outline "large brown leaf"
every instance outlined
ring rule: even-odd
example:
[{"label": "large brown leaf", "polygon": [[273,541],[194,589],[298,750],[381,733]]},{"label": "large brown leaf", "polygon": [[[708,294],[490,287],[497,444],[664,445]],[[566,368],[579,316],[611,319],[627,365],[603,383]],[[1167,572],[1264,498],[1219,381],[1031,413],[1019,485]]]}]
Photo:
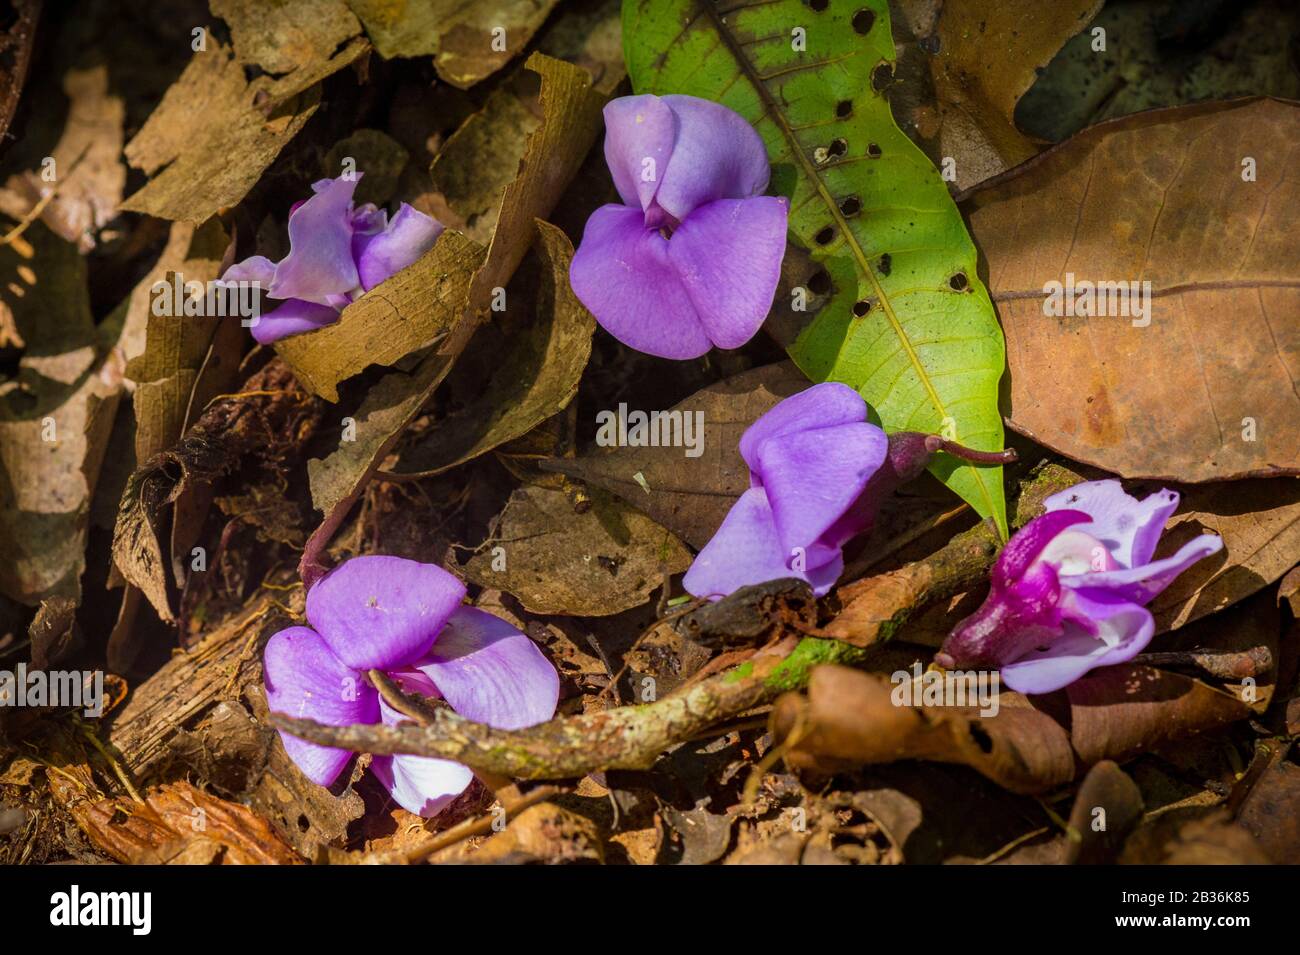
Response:
[{"label": "large brown leaf", "polygon": [[[1300,107],[1281,100],[1255,99],[1160,110],[1100,124],[972,193],[964,203],[977,242],[988,262],[988,284],[1006,333],[1011,386],[1010,424],[1016,429],[1070,457],[1122,474],[1193,482],[1300,472],[1300,251],[1291,221],[1300,190],[1291,158],[1300,129]],[[1151,282],[1147,316],[1048,317],[1044,312],[1046,282],[1066,282],[1068,273],[1078,282]],[[1245,159],[1255,162],[1256,181],[1243,180]]]},{"label": "large brown leaf", "polygon": [[792,363],[785,362],[753,369],[703,389],[669,410],[683,414],[702,413],[704,425],[703,453],[697,457],[687,457],[681,447],[621,447],[597,450],[576,460],[560,459],[546,462],[544,466],[614,492],[698,549],[712,538],[733,503],[749,485],[749,473],[737,450],[741,435],[760,416],[782,399],[808,387],[808,381]]}]

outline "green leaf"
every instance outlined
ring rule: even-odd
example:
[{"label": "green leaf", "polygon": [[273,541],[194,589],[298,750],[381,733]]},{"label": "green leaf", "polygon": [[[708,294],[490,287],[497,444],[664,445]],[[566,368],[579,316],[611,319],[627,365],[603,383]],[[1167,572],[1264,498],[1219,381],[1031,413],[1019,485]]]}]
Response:
[{"label": "green leaf", "polygon": [[[795,361],[813,380],[837,380],[854,386],[875,409],[886,429],[938,432],[970,446],[991,451],[1003,447],[1002,421],[998,409],[998,382],[1004,367],[1004,343],[988,294],[978,276],[976,250],[938,171],[894,123],[884,91],[891,81],[895,55],[886,0],[660,0],[624,0],[624,54],[637,92],[689,94],[721,102],[749,119],[765,141],[773,164],[772,189],[791,198],[790,231],[827,273],[830,287],[817,314],[789,350]],[[930,470],[1007,534],[1001,467],[970,467],[941,454]]]}]

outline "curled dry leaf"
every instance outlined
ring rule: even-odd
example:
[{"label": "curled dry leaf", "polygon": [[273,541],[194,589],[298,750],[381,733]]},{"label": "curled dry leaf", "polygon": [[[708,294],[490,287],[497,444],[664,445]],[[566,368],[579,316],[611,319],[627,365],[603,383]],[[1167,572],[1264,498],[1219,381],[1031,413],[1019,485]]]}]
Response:
[{"label": "curled dry leaf", "polygon": [[284,0],[278,3],[267,3],[256,0],[210,0],[210,12],[228,22],[235,55],[242,63],[255,65],[270,74],[284,74],[300,68],[316,66],[328,60],[341,44],[360,33],[361,25],[343,0]]},{"label": "curled dry leaf", "polygon": [[483,259],[483,248],[457,233],[447,232],[419,259],[346,307],[338,321],[317,330],[279,340],[274,347],[306,388],[334,403],[339,400],[338,385],[371,365],[391,365],[412,352],[445,341],[464,317],[465,298],[470,278]]},{"label": "curled dry leaf", "polygon": [[1129,664],[1098,669],[1056,694],[1033,698],[1036,706],[1070,728],[1071,743],[1082,765],[1092,765],[1106,758],[1120,762],[1192,734],[1211,731],[1251,716],[1251,708],[1236,696],[1187,676],[1140,665]]},{"label": "curled dry leaf", "polygon": [[1017,103],[1068,39],[1081,31],[1103,6],[1101,0],[1060,0],[1047,4],[1034,0],[978,0],[972,3],[944,4],[928,46],[938,49],[930,61],[936,96],[937,126],[933,134],[932,156],[953,158],[956,185],[964,190],[1033,156],[1039,148],[1015,127],[1014,114]]},{"label": "curled dry leaf", "polygon": [[363,39],[353,40],[328,59],[313,61],[279,79],[262,76],[248,83],[243,65],[232,51],[209,38],[208,49],[198,52],[135,137],[125,146],[128,163],[152,176],[151,181],[125,201],[121,208],[167,219],[200,222],[243,199],[269,165],[320,106],[319,82],[357,59],[370,48]]},{"label": "curled dry leaf", "polygon": [[[1295,243],[1292,216],[1299,188],[1294,164],[1283,160],[1300,132],[1300,106],[1279,100],[1253,99],[1152,111],[1094,126],[973,193],[962,204],[988,265],[989,286],[1007,336],[1012,427],[1074,459],[1126,476],[1193,482],[1300,472],[1300,322],[1300,247]],[[1048,283],[1061,282],[1060,305],[1074,307],[1089,282],[1106,291],[1109,309],[1079,300],[1096,314],[1057,317],[1046,314]],[[1127,283],[1150,282],[1148,297],[1132,293]]]},{"label": "curled dry leaf", "polygon": [[[795,767],[830,771],[850,765],[869,765],[913,758],[967,764],[1011,792],[1044,792],[1073,779],[1077,766],[1087,768],[1104,760],[1123,761],[1189,735],[1213,730],[1250,716],[1251,709],[1234,696],[1186,676],[1138,665],[1124,665],[1096,670],[1058,693],[1032,697],[1001,690],[996,714],[982,716],[978,705],[905,705],[922,696],[918,686],[911,697],[894,701],[896,682],[879,675],[837,666],[816,667],[809,681],[807,695],[787,694],[778,701],[771,718],[772,731],[791,748],[788,761]],[[969,701],[975,700],[975,685],[955,674]]]},{"label": "curled dry leaf", "polygon": [[167,783],[150,792],[142,804],[128,800],[106,799],[74,809],[79,824],[96,845],[122,863],[133,864],[298,864],[302,861],[264,820],[247,807],[217,798],[183,782]]},{"label": "curled dry leaf", "polygon": [[590,354],[595,320],[571,291],[567,276],[574,249],[561,229],[539,220],[537,248],[542,261],[542,277],[536,312],[523,327],[514,326],[515,334],[497,363],[497,369],[475,400],[453,415],[437,423],[418,444],[403,453],[395,472],[427,476],[443,472],[520,436],[565,408],[574,397]]},{"label": "curled dry leaf", "polygon": [[813,670],[806,695],[788,694],[777,700],[770,723],[778,743],[789,746],[785,760],[795,768],[831,771],[838,766],[889,763],[906,758],[965,764],[1012,792],[1041,793],[1072,780],[1076,768],[1067,733],[1049,717],[1025,705],[1008,706],[1005,693],[997,715],[981,716],[978,707],[909,706],[894,702],[895,686],[885,677],[839,666],[821,666]]},{"label": "curled dry leaf", "polygon": [[466,3],[461,0],[428,0],[424,2],[395,4],[384,0],[347,0],[380,54],[386,58],[432,55],[439,75],[453,86],[467,89],[498,71],[526,48],[531,38],[557,4],[559,0],[514,0],[504,8],[490,4]]},{"label": "curled dry leaf", "polygon": [[603,617],[640,605],[662,585],[664,575],[683,572],[690,563],[690,554],[670,532],[610,495],[594,494],[589,508],[579,514],[563,491],[532,485],[516,490],[501,515],[495,533],[463,568],[464,574],[477,584],[511,593],[532,613]]}]

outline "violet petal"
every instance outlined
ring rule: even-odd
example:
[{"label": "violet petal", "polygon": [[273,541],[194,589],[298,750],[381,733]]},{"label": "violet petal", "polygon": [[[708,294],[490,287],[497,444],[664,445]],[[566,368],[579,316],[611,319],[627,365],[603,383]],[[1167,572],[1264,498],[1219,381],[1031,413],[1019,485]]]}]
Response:
[{"label": "violet petal", "polygon": [[1042,515],[1030,521],[1012,536],[997,558],[990,575],[992,585],[995,589],[1008,587],[1027,570],[1030,565],[1056,536],[1068,527],[1089,521],[1088,514],[1074,510],[1057,510]]},{"label": "violet petal", "polygon": [[762,139],[746,119],[722,104],[688,95],[669,95],[661,98],[677,118],[676,135],[667,169],[660,169],[661,183],[654,197],[656,204],[680,222],[702,206],[720,199],[743,199],[763,194],[770,176],[770,162]]},{"label": "violet petal", "polygon": [[[281,630],[270,638],[263,653],[265,687],[269,711],[333,726],[378,722],[380,716],[378,695],[360,674],[337,658],[317,632],[307,627],[295,626]],[[307,777],[319,785],[329,786],[353,757],[351,751],[318,745],[283,732],[281,736],[286,752]]]},{"label": "violet petal", "polygon": [[1073,589],[1104,590],[1135,603],[1147,604],[1163,591],[1174,579],[1193,564],[1220,551],[1223,547],[1222,538],[1207,533],[1187,542],[1174,555],[1135,567],[1062,577],[1062,584]]},{"label": "violet petal", "polygon": [[399,668],[414,661],[425,653],[466,594],[464,583],[439,566],[391,556],[363,556],[352,558],[325,575],[312,586],[306,598],[306,616],[337,656],[349,666],[358,670]]},{"label": "violet petal", "polygon": [[361,287],[368,291],[413,263],[432,247],[444,228],[437,220],[404,203],[382,231],[353,237],[353,246]]},{"label": "violet petal", "polygon": [[[399,805],[408,811],[426,818],[436,815],[465,790],[473,780],[473,772],[462,764],[444,759],[403,754],[394,756],[374,756],[369,767]],[[396,726],[408,719],[391,708],[381,698],[380,705],[384,725]]]},{"label": "violet petal", "polygon": [[657,231],[645,228],[640,210],[612,204],[597,209],[587,221],[583,238],[571,262],[570,279],[574,293],[607,331],[624,344],[639,351],[664,358],[687,359],[702,356],[712,346],[686,290],[668,256],[669,241]]},{"label": "violet petal", "polygon": [[277,264],[275,276],[268,291],[272,297],[286,299],[293,298],[324,304],[330,295],[347,293],[358,286],[359,279],[351,248],[352,237],[351,202],[359,176],[324,181],[314,184],[315,194],[289,215],[288,228],[291,252]]},{"label": "violet petal", "polygon": [[1081,591],[1068,594],[1064,601],[1074,616],[1090,621],[1097,631],[1094,636],[1076,623],[1066,621],[1064,634],[1044,650],[1033,650],[1001,669],[1002,679],[1010,689],[1027,694],[1049,693],[1071,684],[1091,669],[1126,662],[1142,651],[1150,641],[1154,632],[1154,620],[1146,608],[1104,593],[1099,594]]},{"label": "violet petal", "polygon": [[[805,547],[820,538],[839,520],[857,499],[888,453],[888,440],[882,430],[864,422],[779,435],[765,441],[757,447],[757,471],[766,492],[783,552],[790,554],[795,547]],[[828,542],[836,547],[844,542],[838,540]]]},{"label": "violet petal", "polygon": [[1089,524],[1076,528],[1097,538],[1108,547],[1113,557],[1124,567],[1134,567],[1148,562],[1153,555],[1168,518],[1176,511],[1179,503],[1179,493],[1165,488],[1140,501],[1127,494],[1118,480],[1108,479],[1082,483],[1047,498],[1044,503],[1048,511],[1068,509],[1082,511],[1090,516]]},{"label": "violet petal", "polygon": [[716,533],[700,552],[682,579],[683,587],[694,596],[719,599],[744,586],[784,578],[799,578],[809,581],[818,597],[828,592],[843,569],[843,559],[838,549],[810,548],[805,557],[805,570],[797,571],[790,567],[791,555],[784,550],[778,536],[766,492],[761,488],[749,488],[734,504]]},{"label": "violet petal", "polygon": [[638,206],[643,213],[649,210],[667,168],[677,134],[677,120],[671,109],[660,97],[645,94],[612,99],[603,109],[606,131],[604,150],[606,161],[621,198],[628,206]]},{"label": "violet petal", "polygon": [[783,198],[761,196],[753,198],[717,200],[694,210],[673,233],[668,245],[668,258],[677,271],[708,337],[719,348],[737,348],[747,343],[760,328],[770,310],[779,280],[786,244],[788,202]]},{"label": "violet petal", "polygon": [[458,715],[501,729],[515,730],[545,722],[553,717],[559,696],[559,673],[534,642],[506,621],[475,607],[461,607],[449,618],[433,648],[415,666],[430,679]]},{"label": "violet petal", "polygon": [[251,335],[261,344],[269,344],[289,336],[315,330],[337,322],[340,315],[339,311],[329,306],[296,299],[289,299],[270,312],[257,317],[250,326]]},{"label": "violet petal", "polygon": [[867,418],[867,406],[860,394],[847,385],[836,382],[823,382],[785,398],[761,416],[744,432],[739,443],[740,454],[752,472],[757,469],[756,449],[760,443],[778,435],[845,424],[865,422]]}]

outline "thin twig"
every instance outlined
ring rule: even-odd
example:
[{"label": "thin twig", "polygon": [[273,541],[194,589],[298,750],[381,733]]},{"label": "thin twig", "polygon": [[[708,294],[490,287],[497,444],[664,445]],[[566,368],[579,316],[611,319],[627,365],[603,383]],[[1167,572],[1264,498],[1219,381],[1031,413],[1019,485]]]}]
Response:
[{"label": "thin twig", "polygon": [[[494,813],[461,822],[419,845],[404,851],[379,855],[365,860],[371,864],[382,864],[394,862],[414,863],[464,840],[491,831],[496,818]],[[567,787],[544,785],[533,790],[504,808],[507,819],[517,817],[523,810],[568,791]]]}]

